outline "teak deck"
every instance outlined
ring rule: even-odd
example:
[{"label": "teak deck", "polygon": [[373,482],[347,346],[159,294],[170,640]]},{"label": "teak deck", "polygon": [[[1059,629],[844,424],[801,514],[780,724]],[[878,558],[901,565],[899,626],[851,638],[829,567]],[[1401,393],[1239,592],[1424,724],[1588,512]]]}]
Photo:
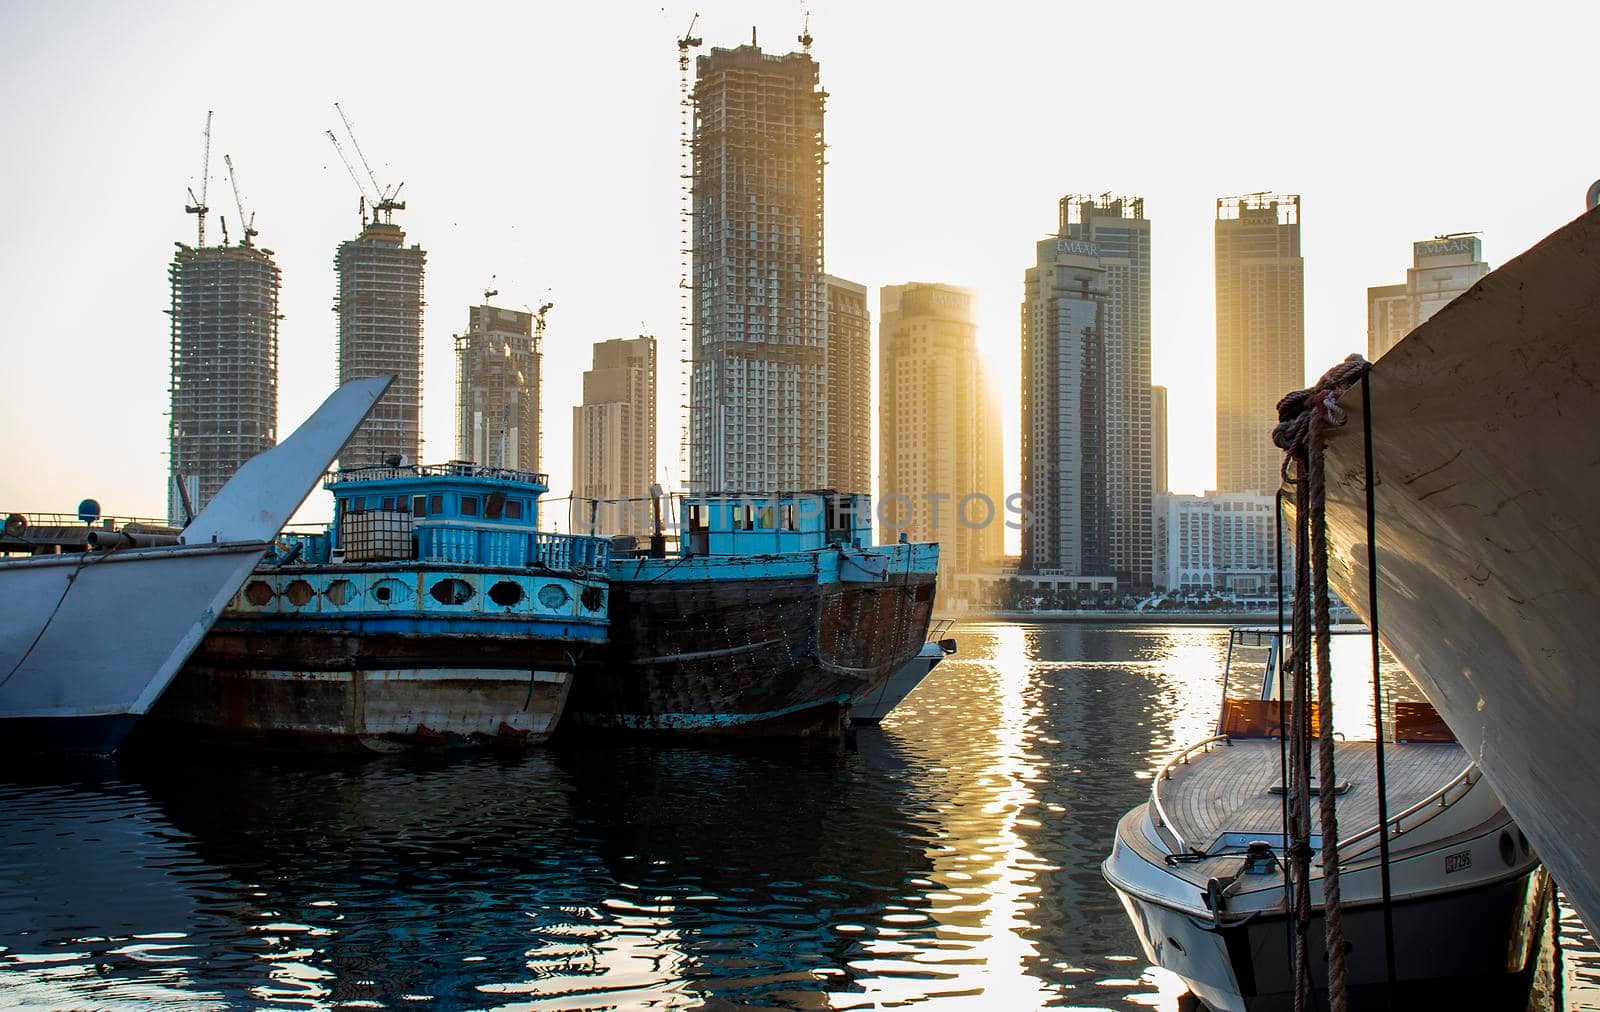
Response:
[{"label": "teak deck", "polygon": [[[1280,754],[1277,739],[1220,742],[1175,768],[1170,779],[1160,783],[1160,797],[1171,826],[1191,848],[1209,852],[1222,834],[1245,834],[1275,843],[1281,838],[1283,817],[1282,795],[1272,791],[1281,784]],[[1389,812],[1391,816],[1434,794],[1470,764],[1465,750],[1457,743],[1384,743]],[[1378,824],[1378,802],[1374,741],[1335,742],[1335,764],[1338,786],[1350,786],[1337,800],[1338,834],[1343,839]],[[1312,796],[1312,836],[1321,835],[1318,799]],[[1314,747],[1312,758],[1313,784],[1316,780],[1317,755]]]}]

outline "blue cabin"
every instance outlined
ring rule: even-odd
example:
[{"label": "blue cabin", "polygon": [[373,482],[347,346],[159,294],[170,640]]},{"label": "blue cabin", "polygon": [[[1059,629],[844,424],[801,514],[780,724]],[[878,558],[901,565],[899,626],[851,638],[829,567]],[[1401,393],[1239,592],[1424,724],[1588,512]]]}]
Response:
[{"label": "blue cabin", "polygon": [[869,496],[824,490],[761,496],[749,495],[696,495],[682,497],[679,505],[682,526],[680,542],[683,556],[729,556],[775,554],[818,550],[834,546],[864,548],[872,545],[871,505]]},{"label": "blue cabin", "polygon": [[538,529],[539,497],[549,489],[546,475],[455,461],[440,465],[370,466],[328,473],[323,484],[335,497],[334,520],[322,544],[313,536],[302,536],[306,562],[374,562],[411,560],[434,563],[512,567],[545,566],[552,569],[591,570],[605,565],[607,546],[603,539],[542,532]]}]

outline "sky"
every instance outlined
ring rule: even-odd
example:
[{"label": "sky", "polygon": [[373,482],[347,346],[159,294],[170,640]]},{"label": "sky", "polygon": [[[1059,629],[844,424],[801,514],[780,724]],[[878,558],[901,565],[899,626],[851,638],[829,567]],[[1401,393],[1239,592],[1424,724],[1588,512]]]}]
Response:
[{"label": "sky", "polygon": [[[93,495],[110,515],[165,515],[169,343],[167,267],[176,241],[195,241],[184,188],[198,188],[205,112],[215,110],[208,240],[220,211],[239,230],[221,155],[232,154],[247,207],[283,272],[279,433],[286,436],[336,384],[333,252],[359,230],[356,189],[326,137],[341,102],[382,182],[405,181],[407,239],[427,248],[424,399],[425,459],[454,456],[453,338],[492,279],[502,306],[553,304],[545,343],[544,462],[555,497],[570,491],[571,417],[593,342],[651,332],[659,339],[662,483],[677,489],[687,336],[679,325],[677,40],[694,14],[706,48],[748,43],[753,25],[767,52],[797,49],[801,3],[694,0],[688,4],[69,4],[0,0],[0,354],[0,511],[66,511]],[[1583,192],[1600,173],[1600,137],[1589,114],[1600,5],[1568,3],[1119,4],[1102,10],[1079,4],[813,2],[806,8],[827,100],[826,269],[870,286],[875,322],[878,286],[916,280],[968,285],[978,293],[980,346],[1005,401],[1008,491],[1018,485],[1018,308],[1036,240],[1054,233],[1061,195],[1110,192],[1143,195],[1153,231],[1153,380],[1170,388],[1171,487],[1198,493],[1214,483],[1214,332],[1212,226],[1216,198],[1261,190],[1301,193],[1309,375],[1365,347],[1365,287],[1403,281],[1412,242],[1448,232],[1481,231],[1486,259],[1497,267],[1582,211]],[[299,519],[326,517],[327,494],[314,493]]]}]

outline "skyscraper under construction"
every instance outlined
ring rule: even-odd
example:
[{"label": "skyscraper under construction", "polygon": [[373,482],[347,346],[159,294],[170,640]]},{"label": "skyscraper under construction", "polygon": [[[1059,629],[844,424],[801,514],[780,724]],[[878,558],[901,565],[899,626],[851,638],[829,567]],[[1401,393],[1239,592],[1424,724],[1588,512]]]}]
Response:
[{"label": "skyscraper under construction", "polygon": [[276,443],[280,272],[270,252],[247,244],[191,247],[180,243],[169,269],[171,296],[171,381],[169,521],[179,527],[186,522],[181,480],[194,511],[200,511],[244,462]]},{"label": "skyscraper under construction", "polygon": [[425,252],[419,245],[404,246],[405,232],[385,216],[381,222],[375,212],[357,238],[340,243],[335,259],[339,290],[334,307],[339,319],[339,382],[390,374],[396,379],[340,453],[340,467],[369,466],[397,454],[413,462],[420,458]]},{"label": "skyscraper under construction", "polygon": [[828,473],[828,374],[823,273],[823,114],[826,95],[820,88],[818,67],[808,53],[766,54],[753,44],[713,51],[697,59],[693,103],[693,324],[689,474],[695,491],[766,492],[819,487]]},{"label": "skyscraper under construction", "polygon": [[457,361],[457,458],[490,466],[536,472],[540,470],[541,450],[540,443],[541,349],[546,304],[538,314],[484,305],[470,307],[468,331],[455,337]]}]

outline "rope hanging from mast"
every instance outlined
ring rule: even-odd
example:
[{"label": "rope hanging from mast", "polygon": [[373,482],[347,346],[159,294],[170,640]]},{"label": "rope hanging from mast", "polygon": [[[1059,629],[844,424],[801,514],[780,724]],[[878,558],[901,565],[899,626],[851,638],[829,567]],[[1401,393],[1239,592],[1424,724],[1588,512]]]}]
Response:
[{"label": "rope hanging from mast", "polygon": [[1292,783],[1289,856],[1294,882],[1296,940],[1294,961],[1296,1011],[1313,1009],[1307,933],[1311,916],[1309,889],[1310,790],[1311,678],[1314,645],[1316,683],[1315,732],[1318,739],[1319,822],[1322,841],[1323,910],[1328,971],[1328,995],[1330,1012],[1347,1012],[1347,954],[1342,925],[1336,802],[1338,792],[1334,756],[1324,449],[1326,429],[1344,425],[1347,418],[1337,399],[1368,372],[1371,364],[1353,354],[1309,388],[1289,393],[1278,402],[1279,423],[1273,431],[1273,441],[1285,454],[1282,476],[1295,490],[1296,571],[1291,653],[1287,661],[1295,690],[1291,744]]}]

